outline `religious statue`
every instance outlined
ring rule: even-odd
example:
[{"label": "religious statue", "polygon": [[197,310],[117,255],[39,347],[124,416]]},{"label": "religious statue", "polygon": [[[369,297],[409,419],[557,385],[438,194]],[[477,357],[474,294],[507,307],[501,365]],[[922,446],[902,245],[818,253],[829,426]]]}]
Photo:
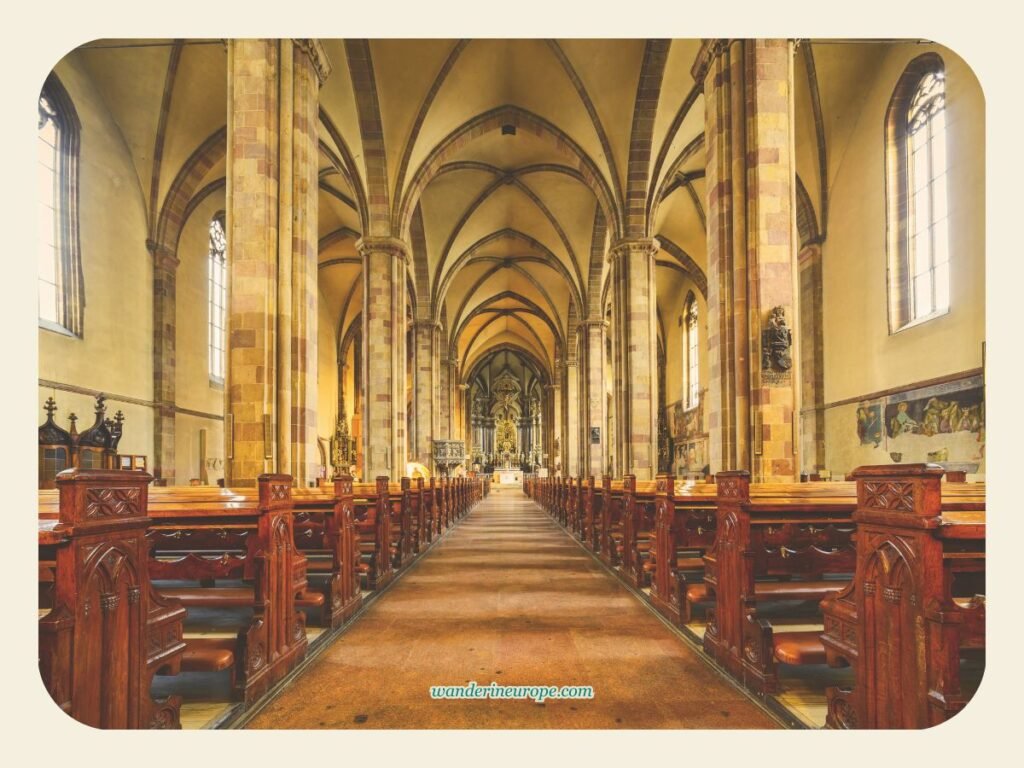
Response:
[{"label": "religious statue", "polygon": [[776,306],[771,310],[767,328],[762,333],[762,369],[766,371],[776,370],[783,372],[788,372],[792,366],[790,351],[792,344],[792,336],[791,329],[787,326],[784,307]]}]

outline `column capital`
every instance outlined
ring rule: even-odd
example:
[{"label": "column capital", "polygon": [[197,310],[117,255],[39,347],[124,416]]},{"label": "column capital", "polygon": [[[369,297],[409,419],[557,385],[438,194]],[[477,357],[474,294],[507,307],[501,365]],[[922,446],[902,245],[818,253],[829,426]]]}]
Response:
[{"label": "column capital", "polygon": [[705,78],[713,60],[726,50],[731,40],[727,38],[713,38],[711,39],[704,39],[691,68],[691,73],[696,84],[703,90]]},{"label": "column capital", "polygon": [[180,262],[173,250],[165,244],[147,239],[146,244],[147,249],[154,259],[154,267],[171,272],[175,272]]},{"label": "column capital", "polygon": [[421,330],[441,330],[442,325],[439,321],[433,320],[424,320],[416,319],[410,324],[414,331]]},{"label": "column capital", "polygon": [[388,236],[364,236],[357,241],[355,245],[357,250],[364,259],[375,253],[382,253],[390,255],[408,265],[410,251],[409,246],[400,239]]},{"label": "column capital", "polygon": [[626,256],[636,254],[647,255],[653,258],[660,247],[660,242],[655,238],[634,238],[630,239],[622,239],[614,242],[610,247],[608,253],[609,260],[614,261]]},{"label": "column capital", "polygon": [[609,321],[603,318],[595,319],[584,320],[580,322],[578,327],[587,329],[594,328],[598,328],[604,330],[611,326],[610,325]]},{"label": "column capital", "polygon": [[317,75],[319,85],[322,86],[332,71],[332,66],[324,48],[321,42],[317,39],[293,39],[293,43],[296,49],[306,54],[309,58]]}]

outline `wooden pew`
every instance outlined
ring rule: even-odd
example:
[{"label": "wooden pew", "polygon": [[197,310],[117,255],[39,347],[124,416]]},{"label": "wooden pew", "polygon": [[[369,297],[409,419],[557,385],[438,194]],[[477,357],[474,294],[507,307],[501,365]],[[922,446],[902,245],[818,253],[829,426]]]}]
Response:
[{"label": "wooden pew", "polygon": [[133,471],[69,469],[54,478],[58,491],[41,493],[39,535],[40,574],[47,583],[42,609],[50,609],[39,620],[39,669],[47,691],[63,711],[80,722],[98,728],[179,728],[180,697],[153,700],[150,693],[154,674],[178,674],[185,649],[181,631],[186,610],[177,602],[160,597],[151,587],[147,567],[146,516],[149,474]]},{"label": "wooden pew", "polygon": [[[155,488],[150,490],[148,512],[152,521],[147,536],[150,543],[149,574],[162,594],[178,599],[186,608],[249,609],[252,617],[244,618],[235,638],[187,637],[182,666],[183,671],[218,671],[231,668],[233,695],[247,704],[254,702],[304,658],[307,648],[304,616],[296,602],[307,592],[306,559],[295,545],[290,475],[260,475],[256,489],[241,491],[213,488]],[[324,599],[318,595],[309,598],[314,607]],[[199,582],[199,586],[179,586],[182,581]]]},{"label": "wooden pew", "polygon": [[[714,606],[708,609],[703,649],[733,676],[756,693],[775,693],[779,689],[775,660],[790,664],[823,663],[826,657],[817,631],[774,632],[771,624],[758,615],[758,602],[819,601],[843,588],[854,569],[855,553],[852,542],[855,490],[852,483],[750,484],[747,471],[718,473],[718,498],[715,542],[705,557],[705,584]],[[840,577],[825,580],[826,574]]]},{"label": "wooden pew", "polygon": [[971,698],[961,679],[961,656],[983,656],[985,644],[985,484],[941,483],[942,469],[934,465],[863,466],[853,473],[857,486],[856,573],[849,587],[821,604],[826,626],[821,636],[830,664],[850,663],[855,669],[854,687],[828,689],[827,726],[834,728],[928,728],[955,716]]},{"label": "wooden pew", "polygon": [[370,591],[382,588],[391,581],[394,575],[391,525],[392,521],[389,493],[389,477],[379,476],[374,484],[366,483],[357,483],[353,485],[353,500],[361,560],[360,571],[365,581],[365,588]]},{"label": "wooden pew", "polygon": [[690,622],[694,605],[706,601],[706,591],[702,583],[704,568],[703,554],[713,545],[716,527],[717,486],[712,483],[681,483],[670,475],[659,475],[657,479],[656,519],[651,557],[651,601],[657,610],[680,626]]},{"label": "wooden pew", "polygon": [[413,546],[414,536],[412,512],[411,483],[410,478],[401,478],[398,483],[389,483],[388,494],[391,523],[393,568],[397,571],[407,566],[413,560]]},{"label": "wooden pew", "polygon": [[655,518],[656,481],[642,481],[638,483],[634,475],[626,475],[623,480],[622,525],[621,539],[613,539],[618,545],[617,558],[621,575],[629,584],[638,589],[645,587],[649,581],[649,575],[645,567],[653,541]]},{"label": "wooden pew", "polygon": [[412,505],[411,515],[414,527],[413,548],[413,554],[417,555],[425,551],[431,540],[428,509],[427,495],[422,477],[418,477],[412,483],[411,495]]},{"label": "wooden pew", "polygon": [[617,565],[617,541],[621,539],[623,503],[622,481],[613,481],[610,476],[604,475],[602,479],[600,521],[598,536],[598,555],[605,564],[613,567]]},{"label": "wooden pew", "polygon": [[451,527],[452,504],[451,483],[450,478],[443,476],[439,479],[440,499],[440,523],[439,534]]},{"label": "wooden pew", "polygon": [[429,492],[431,499],[430,503],[431,519],[431,534],[433,538],[442,535],[444,529],[443,522],[443,494],[440,478],[430,477]]},{"label": "wooden pew", "polygon": [[565,499],[564,503],[565,525],[570,534],[576,536],[578,527],[579,502],[578,483],[576,478],[570,477],[565,477]]},{"label": "wooden pew", "polygon": [[582,492],[581,539],[589,550],[596,552],[599,547],[599,522],[602,496],[595,487],[595,480],[592,475],[587,478],[586,484]]},{"label": "wooden pew", "polygon": [[293,493],[295,542],[307,559],[307,575],[315,583],[310,587],[324,594],[319,625],[332,628],[340,626],[358,611],[361,606],[359,541],[356,528],[352,478],[346,475],[337,478],[330,484],[314,489],[294,488]]},{"label": "wooden pew", "polygon": [[559,523],[563,526],[567,526],[569,522],[569,478],[562,476],[557,479],[557,514]]}]

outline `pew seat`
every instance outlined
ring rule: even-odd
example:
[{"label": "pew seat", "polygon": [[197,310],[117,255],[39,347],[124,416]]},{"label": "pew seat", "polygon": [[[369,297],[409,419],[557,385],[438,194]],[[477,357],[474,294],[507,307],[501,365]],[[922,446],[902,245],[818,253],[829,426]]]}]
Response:
[{"label": "pew seat", "polygon": [[[678,556],[675,562],[675,571],[690,571],[703,570],[704,566],[703,558],[694,556],[692,557]],[[643,564],[643,571],[650,573],[654,573],[657,568],[657,562],[652,558],[647,558]]]},{"label": "pew seat", "polygon": [[235,662],[235,649],[238,641],[233,637],[222,638],[216,637],[186,637],[187,644],[182,661],[182,671],[191,672],[219,672],[233,667]]},{"label": "pew seat", "polygon": [[159,583],[158,588],[161,594],[179,600],[183,606],[197,608],[241,608],[252,607],[254,599],[254,589],[250,587],[211,587],[165,586]]},{"label": "pew seat", "polygon": [[820,638],[821,630],[810,630],[808,631],[778,632],[773,635],[775,659],[781,663],[793,665],[826,664],[826,653],[824,645]]},{"label": "pew seat", "polygon": [[[766,601],[799,600],[813,600],[820,601],[840,590],[846,585],[846,581],[836,580],[827,580],[823,581],[760,581],[755,583],[755,598]],[[708,594],[707,585],[703,583],[688,585],[686,592],[686,600],[692,604],[714,601]]]},{"label": "pew seat", "polygon": [[307,609],[318,609],[323,607],[326,601],[325,595],[320,592],[313,592],[307,590],[298,596],[295,601],[295,605],[300,608]]}]

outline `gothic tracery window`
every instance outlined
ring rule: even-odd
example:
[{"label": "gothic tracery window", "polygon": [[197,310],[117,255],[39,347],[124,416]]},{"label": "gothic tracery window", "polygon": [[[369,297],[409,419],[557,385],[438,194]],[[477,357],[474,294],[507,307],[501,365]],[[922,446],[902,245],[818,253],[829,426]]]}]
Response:
[{"label": "gothic tracery window", "polygon": [[941,60],[935,54],[926,54],[911,62],[896,88],[887,118],[890,252],[890,325],[893,332],[949,311],[951,282],[949,237],[945,75]]},{"label": "gothic tracery window", "polygon": [[209,284],[209,305],[208,338],[210,379],[216,383],[223,383],[225,374],[226,284],[226,237],[223,216],[219,214],[212,219],[209,228],[209,249],[208,262]]},{"label": "gothic tracery window", "polygon": [[51,74],[39,96],[37,160],[38,166],[38,307],[40,324],[44,327],[81,336],[83,306],[81,266],[78,245],[77,198],[77,175],[79,122],[72,103],[57,78]]},{"label": "gothic tracery window", "polygon": [[684,329],[684,335],[686,370],[686,405],[687,409],[695,408],[699,403],[700,382],[699,359],[698,309],[696,300],[691,292],[685,306]]}]

